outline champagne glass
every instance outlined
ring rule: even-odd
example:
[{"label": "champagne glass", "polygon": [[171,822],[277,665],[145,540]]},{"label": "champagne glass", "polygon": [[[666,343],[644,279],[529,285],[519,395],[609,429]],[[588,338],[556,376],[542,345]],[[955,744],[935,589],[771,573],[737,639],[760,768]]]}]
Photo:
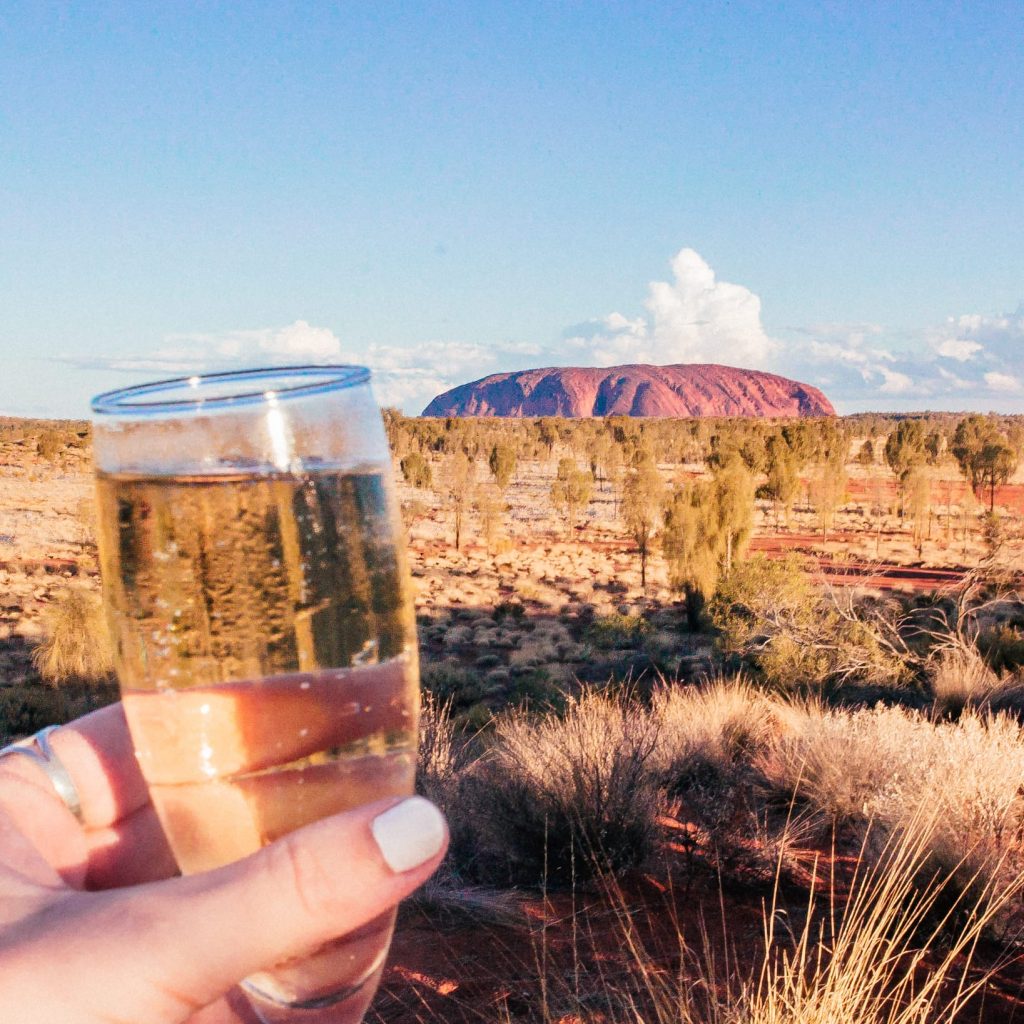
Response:
[{"label": "champagne glass", "polygon": [[[112,635],[124,709],[150,795],[182,873],[200,872],[237,860],[304,824],[378,799],[412,794],[416,762],[418,687],[415,623],[385,434],[364,367],[300,366],[203,375],[151,383],[100,395],[93,401],[100,554],[105,609]],[[356,1024],[377,988],[395,919],[392,912],[296,961],[274,965],[241,983],[257,1015],[267,1024]]]}]

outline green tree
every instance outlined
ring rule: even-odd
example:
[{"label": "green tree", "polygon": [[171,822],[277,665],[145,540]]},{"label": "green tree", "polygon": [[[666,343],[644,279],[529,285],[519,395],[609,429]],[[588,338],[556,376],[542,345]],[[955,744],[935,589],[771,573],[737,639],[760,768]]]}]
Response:
[{"label": "green tree", "polygon": [[488,462],[489,468],[499,489],[503,492],[507,489],[515,472],[517,464],[517,457],[515,452],[509,445],[497,444],[492,447]]},{"label": "green tree", "polygon": [[495,484],[489,484],[479,487],[474,503],[475,509],[479,517],[488,554],[493,554],[498,548],[503,531],[503,521],[507,508],[500,488]]},{"label": "green tree", "polygon": [[456,551],[460,550],[463,529],[466,513],[472,504],[475,485],[474,463],[465,452],[460,449],[447,456],[442,468],[442,489],[453,515],[454,543]]},{"label": "green tree", "polygon": [[550,417],[545,417],[536,421],[536,427],[539,444],[545,448],[549,459],[552,457],[555,445],[558,441],[558,436],[557,423],[555,419]]},{"label": "green tree", "polygon": [[936,465],[940,462],[947,449],[947,442],[945,434],[940,431],[932,431],[927,436],[925,440],[925,448],[929,464]]},{"label": "green tree", "polygon": [[930,531],[931,509],[931,480],[926,469],[920,466],[912,470],[907,479],[906,487],[908,498],[908,508],[913,521],[912,536],[914,544],[917,549],[919,559],[923,557],[923,545]]},{"label": "green tree", "polygon": [[784,513],[787,523],[800,486],[798,466],[796,458],[784,437],[780,435],[774,435],[767,441],[767,481],[764,491],[774,504],[776,522],[778,523],[780,510]]},{"label": "green tree", "polygon": [[588,505],[592,495],[594,480],[590,472],[579,469],[571,458],[564,458],[560,460],[556,478],[552,485],[550,493],[552,502],[556,509],[566,511],[567,538],[572,539],[577,513]]},{"label": "green tree", "polygon": [[751,473],[741,459],[734,459],[713,475],[714,501],[722,539],[722,556],[725,570],[730,571],[735,557],[741,554],[752,530],[755,507],[755,483]]},{"label": "green tree", "polygon": [[847,475],[844,463],[840,455],[836,454],[819,467],[810,484],[811,495],[824,538],[833,524],[836,512],[846,499]]},{"label": "green tree", "polygon": [[894,431],[888,437],[884,451],[884,457],[890,469],[897,478],[900,497],[900,517],[904,516],[906,483],[913,470],[927,461],[926,437],[924,425],[920,420],[901,420]]},{"label": "green tree", "polygon": [[404,480],[412,486],[419,489],[429,488],[432,481],[432,471],[429,463],[419,452],[412,452],[400,460],[400,467]]},{"label": "green tree", "polygon": [[1019,453],[1008,441],[992,418],[974,414],[959,422],[955,432],[950,450],[975,494],[981,499],[987,487],[989,494],[989,511],[994,513],[994,497],[996,488],[1006,483],[1015,471],[1019,461]]},{"label": "green tree", "polygon": [[813,458],[816,448],[816,443],[811,422],[807,420],[799,420],[783,425],[781,432],[783,437],[792,452],[798,468],[802,468]]},{"label": "green tree", "polygon": [[662,551],[668,567],[670,586],[684,595],[689,628],[694,631],[700,628],[704,608],[715,592],[721,571],[722,536],[714,487],[708,480],[685,485],[674,492],[666,505],[662,538]]},{"label": "green tree", "polygon": [[858,464],[865,466],[869,466],[873,465],[875,457],[873,441],[866,439],[861,446],[856,457]]},{"label": "green tree", "polygon": [[626,477],[623,490],[622,515],[628,534],[637,547],[641,565],[641,586],[646,588],[646,569],[653,542],[660,524],[664,485],[653,459],[649,457],[642,460]]}]

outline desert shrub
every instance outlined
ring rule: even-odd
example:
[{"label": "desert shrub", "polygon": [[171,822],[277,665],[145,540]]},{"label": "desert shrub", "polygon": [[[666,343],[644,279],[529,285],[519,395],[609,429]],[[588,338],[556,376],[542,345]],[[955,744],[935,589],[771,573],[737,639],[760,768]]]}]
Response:
[{"label": "desert shrub", "polygon": [[482,702],[477,702],[468,707],[453,718],[453,725],[462,732],[473,735],[490,729],[494,721],[494,714],[488,705]]},{"label": "desert shrub", "polygon": [[49,463],[54,463],[65,447],[66,439],[58,429],[46,428],[39,434],[36,445],[39,456]]},{"label": "desert shrub", "polygon": [[405,481],[415,488],[429,488],[432,481],[432,471],[429,463],[419,452],[412,452],[400,460],[400,469]]},{"label": "desert shrub", "polygon": [[531,668],[540,667],[548,664],[557,661],[559,656],[557,646],[547,635],[535,635],[521,641],[517,649],[512,652],[509,659],[510,665]]},{"label": "desert shrub", "polygon": [[979,633],[976,641],[978,649],[990,667],[997,673],[1012,672],[1024,666],[1024,636],[1019,629],[1013,626],[1003,624]]},{"label": "desert shrub", "polygon": [[79,587],[69,587],[56,597],[44,613],[43,620],[45,635],[33,653],[33,662],[44,679],[55,686],[67,681],[90,682],[108,682],[113,669],[113,654],[108,632],[99,597]]},{"label": "desert shrub", "polygon": [[651,762],[668,794],[683,800],[687,818],[698,829],[683,836],[679,843],[691,857],[699,852],[718,875],[736,881],[766,881],[772,877],[776,864],[773,836],[768,834],[767,811],[759,800],[760,782],[751,764],[753,757],[768,741],[775,726],[771,701],[743,679],[717,680],[701,687],[659,686],[651,696],[651,713],[658,726],[658,742]]},{"label": "desert shrub", "polygon": [[652,765],[670,790],[678,787],[679,781],[692,771],[694,765],[706,765],[724,770],[742,759],[748,759],[769,740],[774,724],[773,705],[747,681],[741,679],[717,680],[703,687],[660,686],[654,692],[651,703],[651,713],[657,723],[658,741],[652,757]]},{"label": "desert shrub", "polygon": [[498,604],[495,608],[493,614],[494,620],[498,623],[502,623],[507,619],[511,619],[513,623],[521,623],[525,615],[525,609],[521,603],[505,601]]},{"label": "desert shrub", "polygon": [[594,619],[587,628],[586,639],[595,646],[604,650],[634,646],[641,642],[645,636],[651,632],[651,626],[642,616],[615,613]]},{"label": "desert shrub", "polygon": [[932,864],[967,890],[997,893],[1024,871],[1024,851],[1019,840],[1024,824],[1024,730],[1010,718],[966,711],[958,721],[934,723],[918,713],[894,707],[850,712],[793,706],[783,714],[780,735],[755,759],[764,776],[784,793],[795,792],[836,823],[862,827],[870,821],[885,834],[908,830],[925,814],[935,818],[927,853]]},{"label": "desert shrub", "polygon": [[454,647],[461,646],[471,643],[473,637],[473,631],[471,627],[463,624],[452,626],[445,634],[444,639],[445,645]]},{"label": "desert shrub", "polygon": [[567,695],[555,673],[549,668],[537,668],[516,674],[512,687],[511,694],[512,702],[530,709],[560,713],[565,708]]},{"label": "desert shrub", "polygon": [[963,645],[945,647],[937,651],[931,662],[929,679],[936,707],[940,712],[957,715],[970,706],[977,707],[986,706],[1001,688],[1001,680],[974,646]]},{"label": "desert shrub", "polygon": [[711,617],[720,634],[720,644],[725,654],[752,668],[767,684],[782,689],[817,689],[849,683],[894,686],[910,681],[916,663],[900,632],[901,610],[894,602],[858,600],[852,594],[814,587],[797,556],[775,561],[759,556],[739,564],[723,580],[711,606]]},{"label": "desert shrub", "polygon": [[474,807],[480,866],[494,879],[531,884],[565,884],[591,876],[598,869],[616,872],[641,865],[653,850],[661,800],[650,762],[658,738],[652,717],[633,701],[593,694],[569,701],[561,718],[513,711],[497,719],[493,743],[474,768],[469,792],[475,794]]},{"label": "desert shrub", "polygon": [[421,670],[421,681],[423,688],[441,703],[449,702],[459,707],[464,707],[478,701],[482,693],[480,672],[468,669],[453,662],[446,661],[438,663],[424,665]]}]

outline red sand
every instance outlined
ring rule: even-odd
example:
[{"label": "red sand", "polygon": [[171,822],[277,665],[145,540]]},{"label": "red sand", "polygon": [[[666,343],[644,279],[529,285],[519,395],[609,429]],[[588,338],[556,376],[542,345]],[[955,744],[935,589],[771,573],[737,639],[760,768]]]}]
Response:
[{"label": "red sand", "polygon": [[[567,1024],[614,1024],[635,1018],[622,1008],[614,1018],[603,1015],[602,993],[637,990],[636,949],[656,979],[673,991],[679,976],[692,979],[710,975],[719,991],[729,977],[755,977],[761,963],[764,937],[762,903],[771,899],[770,892],[719,886],[711,873],[687,871],[686,857],[667,830],[666,860],[656,875],[638,875],[623,881],[616,892],[524,897],[519,902],[522,925],[440,924],[412,914],[397,931],[382,988],[366,1020],[375,1024],[499,1024],[506,1021],[542,1020]],[[1006,966],[958,1018],[963,1021],[1003,1024],[1024,1020],[1024,963],[1020,959]],[[779,904],[789,907],[789,925],[799,932],[812,874],[817,874],[819,888],[832,878],[840,903],[854,868],[854,859],[814,848],[799,859],[805,864]],[[586,1017],[579,1017],[576,992],[585,996]],[[686,824],[673,822],[673,831],[686,830]],[[976,962],[983,964],[986,951],[980,950]],[[538,981],[543,972],[549,981],[546,987]],[[548,1017],[539,1016],[546,999]],[[638,999],[642,1007],[644,988],[641,984]]]}]

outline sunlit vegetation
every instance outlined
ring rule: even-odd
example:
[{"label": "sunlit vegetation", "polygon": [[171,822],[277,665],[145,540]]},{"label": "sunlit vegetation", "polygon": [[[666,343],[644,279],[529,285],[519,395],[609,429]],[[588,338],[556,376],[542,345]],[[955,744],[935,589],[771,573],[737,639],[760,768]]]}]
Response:
[{"label": "sunlit vegetation", "polygon": [[[990,1019],[977,1000],[1019,950],[1024,866],[1024,662],[1022,421],[1015,417],[930,415],[809,420],[425,420],[385,414],[416,590],[423,692],[419,788],[447,810],[454,838],[448,861],[417,911],[437,933],[469,927],[480,960],[522,955],[472,1017],[501,1024],[919,1024]],[[0,728],[17,736],[83,708],[79,693],[100,693],[110,670],[89,547],[94,526],[84,486],[68,502],[78,579],[44,556],[22,571],[36,631],[23,639],[8,625],[8,659],[36,654],[21,683],[0,690]],[[84,470],[88,439],[71,425],[0,423],[0,453],[28,483]],[[436,985],[414,1011],[422,1020],[452,1020]],[[657,887],[662,904],[636,904],[640,884]]]}]

